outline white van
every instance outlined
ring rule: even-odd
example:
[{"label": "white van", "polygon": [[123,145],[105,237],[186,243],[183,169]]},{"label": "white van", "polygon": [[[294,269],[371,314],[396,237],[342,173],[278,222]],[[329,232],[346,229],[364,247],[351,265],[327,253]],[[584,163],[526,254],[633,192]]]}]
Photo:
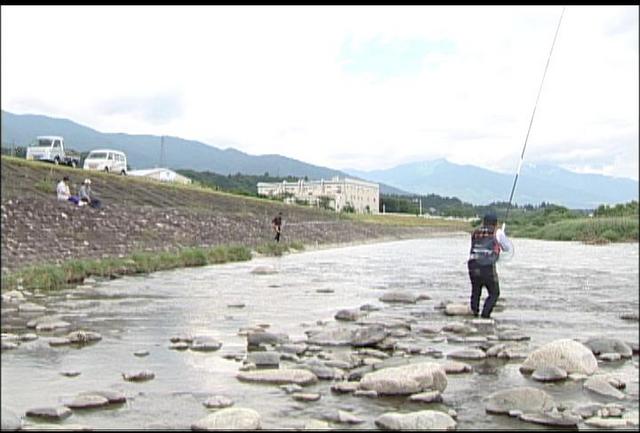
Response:
[{"label": "white van", "polygon": [[116,173],[123,175],[127,175],[127,164],[126,155],[121,151],[106,149],[101,149],[97,150],[94,150],[89,153],[85,159],[83,167],[86,170],[95,170]]}]

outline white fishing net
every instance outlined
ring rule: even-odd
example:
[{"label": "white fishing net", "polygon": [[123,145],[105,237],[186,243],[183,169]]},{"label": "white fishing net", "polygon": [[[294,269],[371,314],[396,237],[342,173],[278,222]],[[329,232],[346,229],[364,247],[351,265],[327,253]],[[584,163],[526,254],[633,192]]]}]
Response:
[{"label": "white fishing net", "polygon": [[508,262],[512,260],[515,254],[515,249],[513,243],[509,238],[505,238],[503,241],[505,245],[503,246],[507,248],[504,248],[500,253],[498,261],[501,262]]}]

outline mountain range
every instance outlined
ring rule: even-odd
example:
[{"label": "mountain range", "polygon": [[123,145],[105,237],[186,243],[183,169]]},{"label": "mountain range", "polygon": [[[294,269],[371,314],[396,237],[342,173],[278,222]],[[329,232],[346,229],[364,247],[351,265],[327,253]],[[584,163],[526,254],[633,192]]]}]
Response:
[{"label": "mountain range", "polygon": [[[449,162],[445,158],[431,161],[410,163],[383,170],[368,171],[346,170],[351,175],[386,184],[417,194],[433,193],[443,196],[455,197],[473,204],[486,204],[500,201],[507,202],[513,186],[515,174],[505,174],[470,165],[461,165]],[[530,164],[524,163],[521,168],[512,202],[519,204],[538,204],[544,202],[558,204],[574,209],[593,209],[602,204],[612,204],[638,200],[639,187],[638,181],[594,174],[582,174],[569,171],[556,166]]]},{"label": "mountain range", "polygon": [[[380,183],[381,194],[435,194],[448,197],[455,197],[473,204],[486,204],[497,201],[508,201],[513,181],[513,175],[500,173],[470,165],[458,165],[443,159],[405,164],[390,169],[369,171],[347,170],[342,171],[311,164],[277,154],[251,155],[232,148],[223,149],[197,141],[176,137],[164,136],[164,158],[169,168],[208,171],[226,175],[238,173],[262,176],[266,171],[272,176],[291,176],[315,179],[349,176]],[[110,148],[126,152],[131,169],[158,167],[160,160],[161,137],[153,135],[135,135],[120,133],[103,133],[69,120],[30,114],[15,114],[2,110],[1,115],[1,138],[3,146],[26,146],[39,135],[63,135],[67,147],[83,153],[98,148]],[[513,202],[520,204],[554,203],[577,209],[591,209],[603,204],[610,204],[638,200],[638,181],[592,174],[578,174],[555,166],[523,164]]]}]

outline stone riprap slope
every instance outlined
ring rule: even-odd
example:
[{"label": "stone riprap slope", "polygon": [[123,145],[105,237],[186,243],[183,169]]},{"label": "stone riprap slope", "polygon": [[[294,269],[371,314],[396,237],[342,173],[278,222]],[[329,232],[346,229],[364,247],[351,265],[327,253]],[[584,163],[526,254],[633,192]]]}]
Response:
[{"label": "stone riprap slope", "polygon": [[[1,235],[2,249],[1,264],[3,271],[12,271],[27,265],[61,261],[72,258],[79,259],[117,257],[131,254],[138,251],[169,251],[190,246],[204,247],[228,244],[240,244],[251,247],[272,241],[271,219],[279,211],[283,212],[283,242],[299,241],[307,245],[343,243],[386,238],[401,238],[423,236],[454,229],[454,227],[406,227],[366,223],[341,218],[333,212],[283,204],[279,202],[231,195],[203,189],[179,187],[141,179],[56,166],[44,163],[27,163],[3,157],[1,164]],[[78,207],[68,202],[58,202],[55,195],[55,184],[65,175],[69,176],[74,194],[84,178],[91,177],[93,193],[102,200],[103,208]]]}]

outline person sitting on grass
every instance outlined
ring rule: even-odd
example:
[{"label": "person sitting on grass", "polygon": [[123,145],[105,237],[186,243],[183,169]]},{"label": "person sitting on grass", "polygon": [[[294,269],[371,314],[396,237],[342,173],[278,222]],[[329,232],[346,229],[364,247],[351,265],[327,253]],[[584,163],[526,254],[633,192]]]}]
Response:
[{"label": "person sitting on grass", "polygon": [[64,176],[62,180],[57,184],[56,191],[57,195],[57,199],[61,201],[70,201],[75,204],[79,204],[79,197],[77,196],[71,195],[68,183],[69,183],[69,176]]},{"label": "person sitting on grass", "polygon": [[80,203],[85,203],[89,205],[94,208],[100,208],[101,204],[100,200],[94,197],[91,190],[91,180],[87,178],[84,181],[79,191],[79,195]]}]

